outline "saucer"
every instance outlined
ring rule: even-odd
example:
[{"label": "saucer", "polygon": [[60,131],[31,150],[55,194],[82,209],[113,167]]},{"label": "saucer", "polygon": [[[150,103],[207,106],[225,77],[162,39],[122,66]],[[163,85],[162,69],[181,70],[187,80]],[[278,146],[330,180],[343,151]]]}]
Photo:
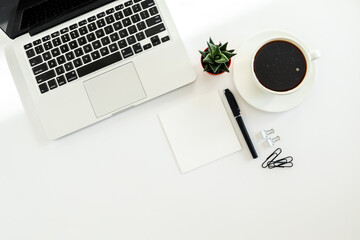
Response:
[{"label": "saucer", "polygon": [[292,109],[302,103],[310,93],[316,78],[316,69],[313,62],[309,63],[313,65],[304,84],[298,91],[287,95],[278,95],[265,92],[259,88],[256,84],[252,74],[252,57],[256,52],[261,43],[272,37],[289,37],[294,39],[304,47],[306,51],[311,52],[302,41],[295,36],[285,32],[279,31],[268,31],[256,35],[245,42],[237,51],[237,55],[234,59],[233,72],[233,77],[236,88],[245,101],[252,106],[260,110],[270,112],[281,112]]}]

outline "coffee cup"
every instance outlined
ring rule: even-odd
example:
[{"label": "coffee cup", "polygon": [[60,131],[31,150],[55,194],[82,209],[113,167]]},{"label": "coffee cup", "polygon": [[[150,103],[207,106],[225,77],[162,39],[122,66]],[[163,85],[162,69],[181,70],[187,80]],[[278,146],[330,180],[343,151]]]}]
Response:
[{"label": "coffee cup", "polygon": [[293,38],[287,37],[273,37],[264,41],[260,44],[252,58],[252,74],[256,84],[259,88],[268,93],[280,95],[284,95],[293,93],[299,90],[306,82],[312,69],[314,66],[312,62],[320,57],[319,51],[308,51],[305,45]]}]

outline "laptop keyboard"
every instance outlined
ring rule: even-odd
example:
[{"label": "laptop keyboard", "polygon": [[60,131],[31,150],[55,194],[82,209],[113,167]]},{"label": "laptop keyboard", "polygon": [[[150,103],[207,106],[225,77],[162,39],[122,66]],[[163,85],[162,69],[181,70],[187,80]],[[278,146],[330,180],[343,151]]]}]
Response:
[{"label": "laptop keyboard", "polygon": [[27,44],[24,47],[40,91],[43,94],[48,92],[109,65],[130,57],[170,40],[170,37],[166,34],[160,38],[159,34],[167,30],[166,29],[154,0],[131,0],[102,12],[62,29],[42,38]]}]

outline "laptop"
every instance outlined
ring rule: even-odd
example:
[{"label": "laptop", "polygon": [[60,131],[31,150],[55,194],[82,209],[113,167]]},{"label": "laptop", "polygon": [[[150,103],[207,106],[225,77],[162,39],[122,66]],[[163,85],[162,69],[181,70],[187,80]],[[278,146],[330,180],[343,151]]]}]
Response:
[{"label": "laptop", "polygon": [[5,0],[0,0],[0,28],[13,40],[5,49],[6,59],[21,98],[26,110],[32,113],[40,123],[44,132],[49,139],[56,139],[107,118],[119,112],[142,103],[190,83],[197,78],[164,0]]}]

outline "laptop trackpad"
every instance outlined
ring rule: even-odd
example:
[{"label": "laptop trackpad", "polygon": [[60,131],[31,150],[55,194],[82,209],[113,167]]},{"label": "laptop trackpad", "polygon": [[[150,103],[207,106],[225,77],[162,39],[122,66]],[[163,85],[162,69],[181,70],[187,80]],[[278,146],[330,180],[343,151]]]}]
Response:
[{"label": "laptop trackpad", "polygon": [[98,118],[108,114],[125,107],[146,97],[145,93],[137,73],[133,63],[129,63],[125,65],[110,71],[84,82],[84,85],[95,113]]}]

